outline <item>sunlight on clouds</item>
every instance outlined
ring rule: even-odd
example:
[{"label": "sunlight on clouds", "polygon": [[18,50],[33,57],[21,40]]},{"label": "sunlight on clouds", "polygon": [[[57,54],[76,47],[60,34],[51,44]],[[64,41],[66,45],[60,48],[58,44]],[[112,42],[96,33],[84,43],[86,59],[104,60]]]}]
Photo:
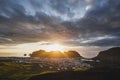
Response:
[{"label": "sunlight on clouds", "polygon": [[48,45],[46,48],[47,51],[59,51],[64,52],[65,48],[65,46],[58,44],[50,44],[52,45]]},{"label": "sunlight on clouds", "polygon": [[[57,17],[55,18],[60,18],[62,20],[67,21],[71,20],[75,20],[79,19],[83,17],[85,13],[85,10],[77,8],[76,9],[72,8],[71,7],[71,11],[73,14],[71,17],[69,14],[65,13],[60,13],[54,9],[49,6],[46,6],[41,10],[40,11],[50,16]],[[79,14],[79,15],[78,16],[78,14]]]},{"label": "sunlight on clouds", "polygon": [[82,43],[89,43],[101,40],[106,39],[112,39],[117,38],[115,36],[111,36],[105,35],[106,36],[102,36],[90,38],[88,40],[84,40],[80,42]]},{"label": "sunlight on clouds", "polygon": [[[80,54],[85,53],[95,53],[95,51],[101,51],[99,50],[87,49],[86,47],[90,46],[94,47],[95,46],[101,47],[106,46],[120,46],[120,40],[119,42],[120,36],[120,31],[119,26],[120,20],[118,19],[120,16],[119,6],[120,0],[14,0],[0,0],[0,23],[1,21],[0,28],[0,54],[7,53],[14,54],[14,52],[17,56],[18,52],[21,55],[26,54],[24,53],[29,54],[34,51],[41,49],[52,50],[56,48],[57,51],[60,46],[53,45],[55,44],[59,44],[65,47],[65,50],[78,50]],[[49,45],[52,48],[48,49]],[[85,47],[84,49],[80,47]]]},{"label": "sunlight on clouds", "polygon": [[62,52],[70,50],[74,50],[80,53],[81,56],[86,57],[94,57],[98,54],[95,53],[99,53],[96,51],[99,51],[99,47],[90,47],[76,46],[69,46],[62,44],[58,43],[54,43],[48,42],[42,41],[44,42],[29,43],[20,44],[15,46],[11,46],[8,48],[7,49],[8,46],[0,46],[0,53],[4,53],[5,54],[4,57],[5,55],[10,56],[17,56],[22,57],[25,55],[23,54],[28,54],[28,57],[32,52],[42,49],[40,50],[52,51],[56,51],[57,50]]},{"label": "sunlight on clouds", "polygon": [[[13,47],[17,50],[18,50],[19,53],[19,51],[22,53],[32,53],[34,51],[42,49],[42,50],[51,51],[53,50],[54,52],[54,50],[57,51],[55,50],[64,51],[66,48],[67,47],[61,44],[56,43],[42,42],[37,42],[35,43],[30,43],[20,44]],[[22,50],[23,52],[21,52]]]},{"label": "sunlight on clouds", "polygon": [[6,41],[13,42],[13,40],[9,38],[4,37],[0,37],[0,41],[1,40],[5,41],[4,40]]},{"label": "sunlight on clouds", "polygon": [[88,5],[87,7],[86,5],[86,10],[90,10],[92,7],[92,5]]},{"label": "sunlight on clouds", "polygon": [[22,49],[24,49],[32,51],[42,49],[47,51],[56,50],[64,51],[65,47],[65,46],[57,43],[53,43],[43,42],[37,42],[35,43],[28,43],[22,44],[15,46],[15,48]]},{"label": "sunlight on clouds", "polygon": [[[58,1],[54,1],[54,4],[50,2],[53,0],[49,1],[51,0],[39,1],[40,0],[31,1],[31,2],[27,0],[24,1],[19,1],[19,4],[23,6],[24,6],[25,10],[25,14],[28,15],[35,16],[37,12],[38,13],[42,13],[47,15],[51,17],[54,17],[60,19],[64,21],[69,21],[78,19],[82,18],[85,14],[86,13],[85,6],[86,8],[85,1],[68,0],[66,1],[68,2],[64,1],[63,0],[62,4],[57,2],[60,2]],[[63,8],[62,11],[53,7],[52,5],[56,5],[56,7],[61,8]],[[60,6],[62,7],[59,7]]]}]

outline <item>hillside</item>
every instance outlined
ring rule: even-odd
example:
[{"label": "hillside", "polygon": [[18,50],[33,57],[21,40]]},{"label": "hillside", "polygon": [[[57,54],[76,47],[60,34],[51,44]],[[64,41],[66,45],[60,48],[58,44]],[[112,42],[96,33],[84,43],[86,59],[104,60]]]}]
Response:
[{"label": "hillside", "polygon": [[52,51],[48,52],[44,50],[37,50],[39,51],[34,51],[30,56],[30,57],[34,57],[47,58],[82,58],[82,56],[76,51],[70,51],[64,52],[56,51]]},{"label": "hillside", "polygon": [[94,68],[86,71],[72,71],[64,72],[52,73],[41,75],[34,76],[29,79],[30,80],[114,80],[118,79],[119,80],[120,79],[119,74],[120,74],[120,70],[119,69],[115,70],[115,69],[102,68],[96,69],[98,68]]},{"label": "hillside", "polygon": [[93,59],[97,60],[101,60],[99,61],[103,64],[99,64],[102,66],[107,66],[105,65],[109,66],[113,66],[116,67],[120,65],[120,47],[113,47],[115,48],[111,48],[107,50],[99,52],[99,55]]}]

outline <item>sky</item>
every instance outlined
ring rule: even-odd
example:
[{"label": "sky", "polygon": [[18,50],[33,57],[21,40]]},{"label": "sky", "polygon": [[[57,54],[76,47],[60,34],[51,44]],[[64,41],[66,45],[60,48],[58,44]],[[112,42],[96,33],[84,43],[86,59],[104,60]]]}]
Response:
[{"label": "sky", "polygon": [[55,44],[59,43],[60,44],[65,46],[66,50],[75,50],[79,52],[82,56],[89,57],[93,57],[97,55],[99,51],[107,49],[112,47],[119,46],[120,46],[120,0],[0,0],[0,56],[23,56],[23,54],[27,53],[27,54],[31,53],[36,50],[42,49],[46,49],[48,45]]}]

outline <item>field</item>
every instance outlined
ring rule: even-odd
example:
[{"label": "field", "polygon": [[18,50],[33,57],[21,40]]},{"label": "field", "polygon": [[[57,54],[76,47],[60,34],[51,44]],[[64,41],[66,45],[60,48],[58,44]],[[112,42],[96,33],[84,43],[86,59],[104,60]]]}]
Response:
[{"label": "field", "polygon": [[34,64],[20,64],[9,62],[1,62],[0,65],[0,80],[2,79],[5,80],[26,80],[32,76],[38,75],[40,74],[49,73],[53,71],[45,71],[41,70],[34,66],[32,65]]},{"label": "field", "polygon": [[[37,64],[28,63],[24,63],[18,64],[20,63],[6,62],[0,62],[0,80],[28,80],[30,77],[38,75],[44,75],[45,74],[58,72],[59,71],[44,69],[40,69],[39,65],[38,67]],[[75,71],[84,71],[88,69],[86,68],[79,68],[77,69],[73,70]]]}]

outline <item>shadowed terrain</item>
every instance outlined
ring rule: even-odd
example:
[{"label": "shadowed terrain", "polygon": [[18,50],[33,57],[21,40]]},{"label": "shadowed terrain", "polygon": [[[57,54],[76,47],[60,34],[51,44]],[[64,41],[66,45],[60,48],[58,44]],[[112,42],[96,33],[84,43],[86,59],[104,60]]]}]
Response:
[{"label": "shadowed terrain", "polygon": [[120,78],[119,73],[120,75],[120,69],[112,69],[104,68],[100,68],[98,69],[91,69],[87,71],[82,71],[84,72],[80,71],[82,72],[76,71],[77,72],[73,71],[63,72],[53,73],[41,75],[35,76],[30,78],[29,80],[119,80]]},{"label": "shadowed terrain", "polygon": [[[91,62],[91,65],[94,67],[85,71],[73,71],[63,72],[53,73],[41,75],[35,76],[30,78],[29,80],[117,80],[115,79],[119,80],[120,78],[119,73],[120,75],[120,57],[119,59],[120,55],[120,47],[116,47],[103,51],[101,51],[97,57],[95,57],[93,62]],[[95,60],[99,60],[99,62],[95,62]]]},{"label": "shadowed terrain", "polygon": [[[119,47],[115,47],[104,51],[101,51],[98,56],[92,59],[85,59],[83,60],[79,54],[78,56],[78,53],[74,51],[66,52],[67,56],[68,57],[64,56],[61,52],[49,52],[48,55],[45,55],[46,52],[39,51],[33,52],[34,53],[30,55],[32,56],[28,58],[7,58],[0,58],[0,80],[119,80],[120,78],[119,73],[120,75],[120,62],[119,55],[120,49]],[[55,54],[59,56],[50,56],[50,54]],[[38,58],[35,57],[39,56],[38,57]],[[90,65],[90,66],[88,65],[89,63]]]}]

